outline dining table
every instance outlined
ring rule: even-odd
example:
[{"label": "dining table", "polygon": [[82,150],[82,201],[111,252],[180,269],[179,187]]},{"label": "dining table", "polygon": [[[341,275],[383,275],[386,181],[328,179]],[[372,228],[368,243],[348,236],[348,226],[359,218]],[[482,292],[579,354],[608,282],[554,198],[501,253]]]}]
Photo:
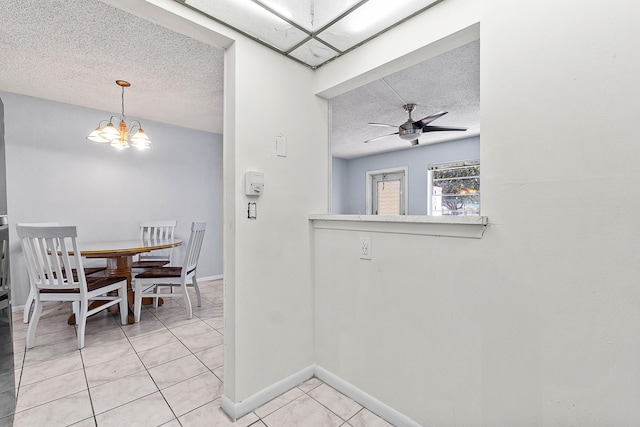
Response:
[{"label": "dining table", "polygon": [[[97,274],[104,274],[109,277],[126,277],[127,281],[127,294],[129,310],[128,317],[128,323],[134,323],[133,311],[132,307],[134,298],[132,284],[132,271],[133,257],[138,254],[155,250],[170,249],[168,248],[177,247],[183,244],[183,240],[178,238],[168,239],[139,239],[89,242],[79,242],[79,247],[81,256],[88,259],[101,258],[106,259],[106,270]],[[75,316],[71,315],[68,320],[68,324],[75,324]],[[100,304],[102,301],[96,301],[91,304]]]}]

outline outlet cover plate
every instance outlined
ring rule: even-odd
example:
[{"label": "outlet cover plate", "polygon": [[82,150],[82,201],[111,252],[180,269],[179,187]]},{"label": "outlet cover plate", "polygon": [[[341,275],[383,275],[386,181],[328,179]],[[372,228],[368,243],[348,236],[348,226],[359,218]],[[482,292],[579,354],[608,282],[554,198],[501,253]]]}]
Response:
[{"label": "outlet cover plate", "polygon": [[361,237],[360,240],[360,248],[359,246],[360,254],[360,259],[372,260],[372,251],[371,238],[369,237]]}]

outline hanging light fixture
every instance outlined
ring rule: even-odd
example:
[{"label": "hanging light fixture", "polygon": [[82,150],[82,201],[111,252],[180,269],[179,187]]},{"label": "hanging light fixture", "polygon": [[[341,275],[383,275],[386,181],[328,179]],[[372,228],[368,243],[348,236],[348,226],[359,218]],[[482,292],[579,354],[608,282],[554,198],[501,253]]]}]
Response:
[{"label": "hanging light fixture", "polygon": [[[130,130],[127,126],[124,105],[124,91],[126,87],[130,87],[131,83],[121,80],[116,80],[116,84],[122,88],[122,93],[121,97],[122,101],[121,116],[117,128],[114,124],[115,116],[113,116],[108,120],[101,121],[98,126],[87,138],[88,140],[100,143],[107,143],[116,148],[121,149],[129,148],[131,146],[141,149],[149,149],[151,142],[149,138],[143,130],[139,121],[135,120],[131,122]],[[133,132],[137,126],[137,132]]]}]

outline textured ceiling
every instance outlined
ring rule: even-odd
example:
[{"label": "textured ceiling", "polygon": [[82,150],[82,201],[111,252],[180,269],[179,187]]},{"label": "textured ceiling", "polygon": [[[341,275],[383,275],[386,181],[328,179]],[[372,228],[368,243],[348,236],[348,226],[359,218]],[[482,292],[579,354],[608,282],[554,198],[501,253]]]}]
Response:
[{"label": "textured ceiling", "polygon": [[[114,83],[117,78],[133,83],[125,92],[126,116],[157,121],[222,134],[223,100],[223,51],[152,23],[97,0],[24,0],[3,2],[0,11],[0,90],[106,111],[119,115],[121,89]],[[418,104],[412,118],[419,119],[443,109],[450,112],[432,124],[446,126],[465,126],[470,128],[464,136],[479,133],[479,42],[474,42],[332,99],[332,144],[334,156],[350,158],[412,147],[395,135],[363,145],[364,140],[396,131],[390,128],[367,126],[368,121],[399,125],[408,119],[398,95],[406,102]],[[458,132],[437,132],[420,137],[420,144],[432,143],[463,136]],[[86,132],[91,131],[98,123],[89,123]]]},{"label": "textured ceiling", "polygon": [[[222,134],[223,51],[156,25],[96,0],[22,0],[18,1],[3,1],[0,11],[0,90],[107,111],[119,114],[121,106],[121,89],[114,82],[118,79],[127,80],[133,85],[125,91],[125,111],[127,115]],[[97,123],[86,124],[89,133]]]},{"label": "textured ceiling", "polygon": [[403,110],[404,103],[413,103],[418,105],[412,114],[412,119],[417,120],[440,111],[449,111],[445,115],[430,124],[437,126],[468,127],[467,132],[435,132],[424,134],[419,138],[420,144],[430,144],[480,134],[479,40],[457,48],[411,67],[338,96],[332,99],[332,151],[334,156],[347,159],[385,152],[411,148],[411,143],[395,135],[367,143],[362,141],[398,131],[397,129],[366,125],[370,122],[390,124],[398,126],[408,120],[408,113]]}]

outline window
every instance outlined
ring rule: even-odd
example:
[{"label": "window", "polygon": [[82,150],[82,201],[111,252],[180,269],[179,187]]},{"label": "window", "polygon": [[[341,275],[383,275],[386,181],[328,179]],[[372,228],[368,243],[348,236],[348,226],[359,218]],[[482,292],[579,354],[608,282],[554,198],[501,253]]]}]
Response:
[{"label": "window", "polygon": [[391,169],[366,172],[367,186],[367,214],[380,215],[402,215],[406,214],[407,208],[407,193],[406,182],[407,168]]},{"label": "window", "polygon": [[428,172],[428,213],[435,216],[446,215],[480,215],[480,166],[479,161],[464,161],[460,162],[429,165]]}]

